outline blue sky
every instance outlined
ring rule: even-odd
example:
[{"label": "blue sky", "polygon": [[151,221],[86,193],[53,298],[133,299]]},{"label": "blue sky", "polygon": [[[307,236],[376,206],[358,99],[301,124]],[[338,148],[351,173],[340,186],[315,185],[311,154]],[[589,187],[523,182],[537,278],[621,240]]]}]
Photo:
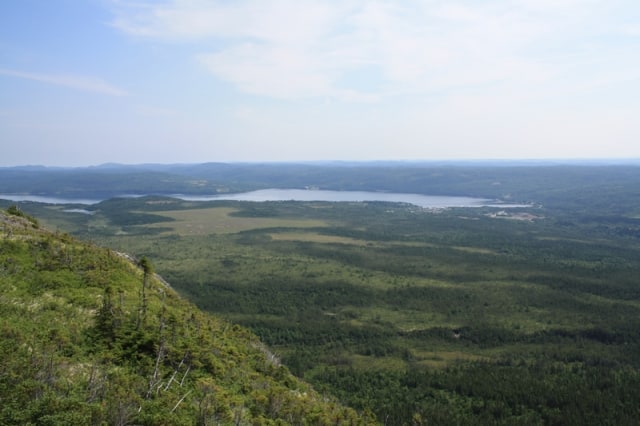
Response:
[{"label": "blue sky", "polygon": [[72,166],[108,163],[243,161],[600,158],[640,158],[640,2],[636,0],[398,0],[394,1],[238,0],[7,0],[0,2],[0,166],[32,164]]}]

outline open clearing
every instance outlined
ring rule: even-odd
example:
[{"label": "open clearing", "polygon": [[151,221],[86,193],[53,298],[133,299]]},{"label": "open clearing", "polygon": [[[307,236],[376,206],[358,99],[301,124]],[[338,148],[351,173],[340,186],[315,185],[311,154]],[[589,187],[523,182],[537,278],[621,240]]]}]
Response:
[{"label": "open clearing", "polygon": [[373,244],[366,240],[356,239],[347,237],[327,235],[324,235],[313,232],[284,232],[282,233],[271,233],[270,236],[273,240],[286,241],[302,241],[320,243],[335,243],[362,246]]},{"label": "open clearing", "polygon": [[325,221],[319,220],[304,219],[236,217],[230,215],[239,210],[227,207],[213,207],[215,208],[163,211],[161,215],[175,220],[149,225],[153,227],[169,227],[173,229],[166,233],[175,233],[185,236],[235,233],[254,229],[267,228],[311,228],[328,226]]}]

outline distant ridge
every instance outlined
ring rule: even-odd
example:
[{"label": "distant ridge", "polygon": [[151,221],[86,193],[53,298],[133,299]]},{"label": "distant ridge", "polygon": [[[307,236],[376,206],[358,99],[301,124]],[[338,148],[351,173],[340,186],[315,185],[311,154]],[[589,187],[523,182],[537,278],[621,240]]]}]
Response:
[{"label": "distant ridge", "polygon": [[16,169],[37,171],[52,170],[116,169],[139,169],[150,170],[185,169],[196,167],[212,167],[261,166],[280,165],[293,166],[298,165],[305,166],[334,166],[357,167],[378,166],[382,167],[404,165],[441,166],[453,165],[468,166],[537,166],[560,165],[640,165],[640,158],[558,158],[522,159],[514,158],[496,159],[487,158],[485,159],[415,159],[373,160],[362,161],[352,160],[319,160],[297,161],[269,161],[265,162],[253,161],[235,161],[217,162],[213,161],[201,162],[171,163],[128,163],[108,162],[95,165],[77,166],[18,165],[12,166],[0,166],[0,169]]},{"label": "distant ridge", "polygon": [[433,161],[327,162],[295,163],[237,163],[157,164],[123,165],[108,163],[98,166],[75,168],[53,168],[38,166],[0,168],[0,194],[49,196],[70,199],[106,199],[123,196],[158,195],[170,196],[174,194],[211,196],[222,193],[236,193],[264,189],[295,189],[312,188],[340,191],[394,192],[499,199],[507,199],[520,203],[538,202],[547,197],[549,187],[557,194],[588,186],[597,192],[614,190],[624,186],[640,186],[640,160],[535,160]]}]

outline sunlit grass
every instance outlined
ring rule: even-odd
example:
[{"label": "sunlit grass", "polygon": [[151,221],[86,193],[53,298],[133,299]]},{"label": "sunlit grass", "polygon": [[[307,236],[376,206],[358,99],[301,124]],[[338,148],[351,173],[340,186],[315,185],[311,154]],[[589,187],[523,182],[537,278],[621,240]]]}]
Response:
[{"label": "sunlit grass", "polygon": [[455,351],[413,351],[413,355],[415,358],[417,364],[430,368],[446,368],[446,367],[461,361],[491,361],[491,358],[487,356],[477,355],[469,352]]},{"label": "sunlit grass", "polygon": [[149,228],[168,227],[173,230],[164,233],[176,233],[183,236],[218,234],[229,234],[261,228],[311,228],[327,226],[326,222],[321,220],[305,219],[274,218],[256,217],[237,217],[230,215],[239,210],[227,207],[214,207],[216,208],[164,211],[160,214],[174,220],[150,225]]},{"label": "sunlit grass", "polygon": [[312,232],[280,232],[276,233],[269,233],[270,237],[275,241],[304,241],[318,243],[336,243],[363,246],[371,244],[369,241],[345,237],[329,235],[324,235]]},{"label": "sunlit grass", "polygon": [[358,309],[350,308],[355,310],[358,314],[358,318],[351,321],[352,325],[381,324],[392,324],[397,329],[404,332],[409,332],[419,330],[423,330],[435,327],[449,327],[453,329],[459,325],[453,324],[450,318],[440,312],[434,311],[420,311],[403,309],[385,308],[378,306],[372,306]]},{"label": "sunlit grass", "polygon": [[479,247],[457,246],[452,246],[453,249],[469,253],[487,254],[494,255],[499,255],[499,253],[494,250]]}]

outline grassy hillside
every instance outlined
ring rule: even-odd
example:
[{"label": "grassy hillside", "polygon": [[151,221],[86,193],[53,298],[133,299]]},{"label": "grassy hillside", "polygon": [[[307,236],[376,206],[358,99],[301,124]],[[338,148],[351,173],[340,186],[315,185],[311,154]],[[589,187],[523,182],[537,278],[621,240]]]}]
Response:
[{"label": "grassy hillside", "polygon": [[256,337],[245,329],[202,312],[181,298],[154,274],[151,263],[144,259],[137,263],[116,252],[78,241],[66,234],[52,233],[40,228],[36,220],[13,208],[0,214],[0,425],[112,424],[181,425],[202,424],[367,424],[368,420],[318,394],[306,384],[295,378]]}]

